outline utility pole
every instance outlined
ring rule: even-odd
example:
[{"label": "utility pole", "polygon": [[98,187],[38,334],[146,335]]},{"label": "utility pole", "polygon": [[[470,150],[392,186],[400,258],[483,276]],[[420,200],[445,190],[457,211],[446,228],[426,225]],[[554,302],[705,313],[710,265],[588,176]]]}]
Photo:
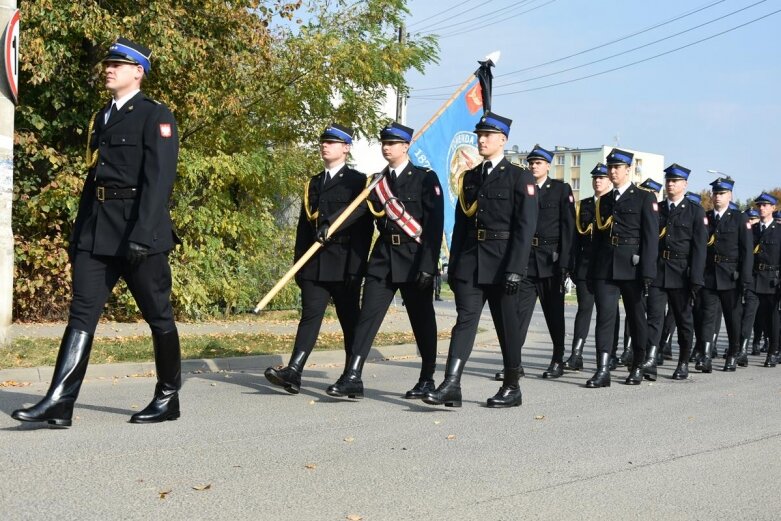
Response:
[{"label": "utility pole", "polygon": [[12,226],[13,162],[14,122],[15,106],[17,94],[19,40],[19,16],[16,6],[16,0],[0,0],[0,30],[3,30],[2,39],[3,46],[1,62],[0,95],[0,348],[9,344],[10,328],[12,320],[14,249]]},{"label": "utility pole", "polygon": [[[396,117],[396,123],[403,123],[403,111],[405,100],[405,95],[399,90],[397,90]],[[399,28],[398,37],[399,45],[404,46],[406,42],[406,32],[405,25],[401,24]]]}]

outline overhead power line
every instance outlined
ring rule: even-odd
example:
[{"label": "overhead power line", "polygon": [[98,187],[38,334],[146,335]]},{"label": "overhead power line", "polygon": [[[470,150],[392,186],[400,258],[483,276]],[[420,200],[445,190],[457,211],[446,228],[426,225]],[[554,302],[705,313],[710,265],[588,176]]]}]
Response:
[{"label": "overhead power line", "polygon": [[523,11],[514,15],[505,17],[503,19],[472,27],[464,30],[444,35],[439,35],[439,39],[449,38],[454,36],[458,36],[486,28],[518,17],[541,8],[557,1],[558,0],[549,0],[542,4]]},{"label": "overhead power line", "polygon": [[[502,15],[507,11],[520,7],[531,2],[534,2],[539,0],[522,0],[518,1],[513,1],[508,5],[505,6],[474,17],[472,18],[441,27],[436,27],[436,23],[418,31],[420,34],[433,34],[438,33],[443,30],[450,29],[469,24],[474,24],[475,22],[485,18],[493,17],[495,18]],[[476,10],[486,4],[481,4]]]},{"label": "overhead power line", "polygon": [[[547,65],[555,63],[596,50],[625,40],[687,17],[726,1],[727,0],[718,0],[697,9],[683,13],[665,21],[657,23],[653,25],[624,36],[569,55],[514,71],[495,75],[496,78],[527,71]],[[447,89],[457,86],[461,84],[453,84],[449,85],[445,85],[415,89],[415,92],[420,92]]]},{"label": "overhead power line", "polygon": [[[415,26],[431,22],[435,18],[443,14],[449,13],[467,3],[471,2],[473,0],[465,0],[460,3],[454,6],[449,7],[446,9],[438,12],[428,17],[424,20],[421,20],[408,25],[408,29],[411,29]],[[442,20],[436,23],[440,23],[449,19]]]},{"label": "overhead power line", "polygon": [[759,1],[734,11],[676,33],[636,47],[608,56],[582,64],[546,74],[508,83],[497,85],[493,86],[497,88],[531,82],[540,79],[561,74],[585,67],[636,51],[662,42],[711,24],[756,6],[768,0],[759,0]]}]

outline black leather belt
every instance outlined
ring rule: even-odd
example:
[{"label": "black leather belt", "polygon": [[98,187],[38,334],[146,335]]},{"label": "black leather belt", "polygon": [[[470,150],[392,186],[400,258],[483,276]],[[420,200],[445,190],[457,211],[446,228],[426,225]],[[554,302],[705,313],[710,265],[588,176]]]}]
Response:
[{"label": "black leather belt", "polygon": [[688,258],[688,253],[674,251],[668,250],[663,250],[661,257],[664,259],[684,259]]},{"label": "black leather belt", "polygon": [[414,239],[404,234],[382,234],[381,236],[384,242],[394,245],[399,245],[403,243],[407,243],[415,241]]},{"label": "black leather belt", "polygon": [[640,244],[640,239],[632,237],[625,237],[611,236],[610,239],[611,245],[615,246],[618,245],[636,245]]},{"label": "black leather belt", "polygon": [[96,196],[97,200],[102,202],[106,200],[117,199],[134,199],[138,193],[138,188],[113,188],[98,186],[96,189]]},{"label": "black leather belt", "polygon": [[536,247],[542,245],[559,245],[559,238],[557,237],[549,238],[533,236],[532,241],[532,246]]},{"label": "black leather belt", "polygon": [[738,262],[738,258],[732,258],[716,254],[716,255],[713,256],[713,261],[716,263],[736,263]]},{"label": "black leather belt", "polygon": [[510,231],[499,231],[483,229],[476,229],[473,236],[479,241],[492,240],[508,240],[510,237]]},{"label": "black leather belt", "polygon": [[775,271],[779,270],[779,265],[770,265],[761,263],[757,263],[754,268],[758,271]]}]

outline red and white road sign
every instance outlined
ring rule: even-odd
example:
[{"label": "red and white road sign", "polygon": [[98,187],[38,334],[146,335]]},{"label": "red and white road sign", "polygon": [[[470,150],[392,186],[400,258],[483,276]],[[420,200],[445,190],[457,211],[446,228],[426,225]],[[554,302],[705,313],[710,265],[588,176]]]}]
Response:
[{"label": "red and white road sign", "polygon": [[19,45],[19,22],[20,16],[18,8],[12,15],[3,35],[4,44],[3,53],[3,63],[4,77],[14,103],[17,103],[18,97],[18,67]]}]

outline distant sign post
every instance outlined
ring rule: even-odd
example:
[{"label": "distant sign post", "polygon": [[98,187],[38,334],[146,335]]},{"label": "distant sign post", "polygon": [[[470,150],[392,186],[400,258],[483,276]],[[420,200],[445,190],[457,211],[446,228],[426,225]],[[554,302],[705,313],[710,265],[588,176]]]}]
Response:
[{"label": "distant sign post", "polygon": [[13,163],[13,146],[15,105],[18,101],[19,11],[16,7],[16,0],[0,0],[0,28],[6,27],[2,34],[3,48],[3,55],[1,59],[0,82],[0,348],[9,344],[9,337],[12,318],[14,243],[12,229]]}]

